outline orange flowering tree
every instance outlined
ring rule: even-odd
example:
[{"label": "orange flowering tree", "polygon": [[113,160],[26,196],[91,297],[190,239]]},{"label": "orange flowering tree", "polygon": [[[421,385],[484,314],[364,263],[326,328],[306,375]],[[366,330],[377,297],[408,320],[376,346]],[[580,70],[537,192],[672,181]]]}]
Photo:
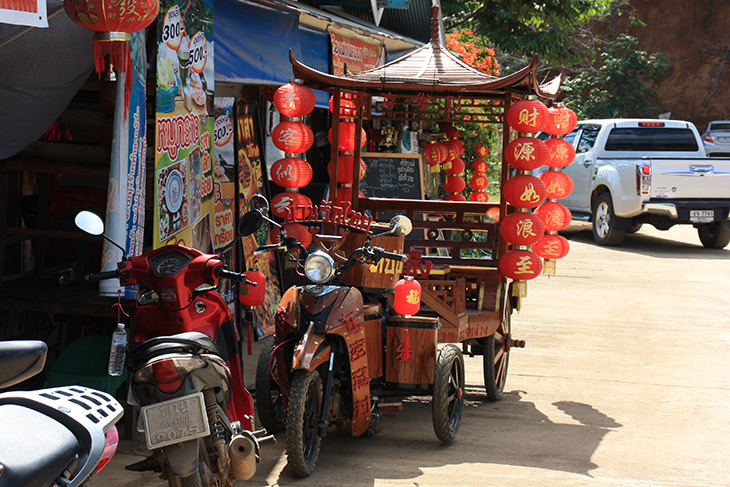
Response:
[{"label": "orange flowering tree", "polygon": [[468,29],[462,31],[456,30],[446,35],[446,45],[449,50],[458,54],[465,63],[486,74],[494,76],[500,76],[500,66],[495,56],[495,51],[487,46],[485,38],[474,35],[472,30]]}]

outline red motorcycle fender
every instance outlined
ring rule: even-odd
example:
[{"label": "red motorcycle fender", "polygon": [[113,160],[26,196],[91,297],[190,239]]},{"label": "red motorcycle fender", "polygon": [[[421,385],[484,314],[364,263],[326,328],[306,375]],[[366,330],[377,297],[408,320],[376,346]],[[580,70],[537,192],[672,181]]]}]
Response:
[{"label": "red motorcycle fender", "polygon": [[186,477],[196,471],[198,467],[199,455],[199,446],[203,439],[199,438],[194,440],[167,446],[163,448],[171,473],[177,476]]},{"label": "red motorcycle fender", "polygon": [[331,348],[329,344],[325,343],[326,335],[318,334],[314,332],[314,324],[311,324],[294,351],[294,355],[292,363],[292,370],[302,369],[312,371],[328,360]]}]

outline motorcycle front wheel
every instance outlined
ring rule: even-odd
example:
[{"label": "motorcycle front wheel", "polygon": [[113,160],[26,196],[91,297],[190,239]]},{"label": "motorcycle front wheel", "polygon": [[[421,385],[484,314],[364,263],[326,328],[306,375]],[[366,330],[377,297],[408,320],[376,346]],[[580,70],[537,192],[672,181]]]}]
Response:
[{"label": "motorcycle front wheel", "polygon": [[313,371],[298,370],[293,373],[286,418],[286,445],[287,463],[293,474],[298,477],[307,477],[314,471],[320,448],[321,438],[319,434],[322,404],[322,383],[318,371]]}]

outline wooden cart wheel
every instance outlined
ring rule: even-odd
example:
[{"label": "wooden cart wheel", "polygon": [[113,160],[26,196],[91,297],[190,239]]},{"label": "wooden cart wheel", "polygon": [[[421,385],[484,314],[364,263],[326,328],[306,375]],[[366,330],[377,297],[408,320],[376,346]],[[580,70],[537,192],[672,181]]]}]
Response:
[{"label": "wooden cart wheel", "polygon": [[286,447],[287,463],[293,474],[297,477],[308,477],[314,470],[319,453],[321,437],[319,434],[321,413],[323,398],[322,384],[318,371],[296,370],[293,375],[290,391],[286,420]]},{"label": "wooden cart wheel", "polygon": [[434,378],[432,402],[432,415],[434,431],[439,439],[444,443],[449,443],[456,437],[460,424],[464,401],[463,397],[465,378],[463,355],[460,349],[455,344],[447,344],[440,350],[437,360]]},{"label": "wooden cart wheel", "polygon": [[280,388],[272,376],[272,372],[276,373],[277,362],[274,353],[275,344],[273,337],[268,337],[265,342],[259,357],[257,365],[255,389],[256,391],[256,407],[261,425],[270,433],[277,433],[285,430],[285,425],[286,413]]},{"label": "wooden cart wheel", "polygon": [[492,401],[496,401],[502,398],[507,375],[511,338],[511,318],[512,308],[509,296],[509,289],[507,289],[505,298],[502,301],[502,318],[498,328],[495,333],[481,340],[483,351],[483,370],[485,386],[488,400]]}]

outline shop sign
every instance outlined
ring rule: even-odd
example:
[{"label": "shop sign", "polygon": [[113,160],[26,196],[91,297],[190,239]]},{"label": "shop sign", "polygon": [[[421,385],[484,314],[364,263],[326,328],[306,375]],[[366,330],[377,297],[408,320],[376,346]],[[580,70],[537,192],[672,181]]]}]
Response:
[{"label": "shop sign", "polygon": [[371,43],[330,32],[330,37],[332,49],[332,66],[333,74],[338,75],[344,74],[345,64],[349,72],[353,73],[357,73],[377,67],[381,56],[381,47],[379,44]]}]

